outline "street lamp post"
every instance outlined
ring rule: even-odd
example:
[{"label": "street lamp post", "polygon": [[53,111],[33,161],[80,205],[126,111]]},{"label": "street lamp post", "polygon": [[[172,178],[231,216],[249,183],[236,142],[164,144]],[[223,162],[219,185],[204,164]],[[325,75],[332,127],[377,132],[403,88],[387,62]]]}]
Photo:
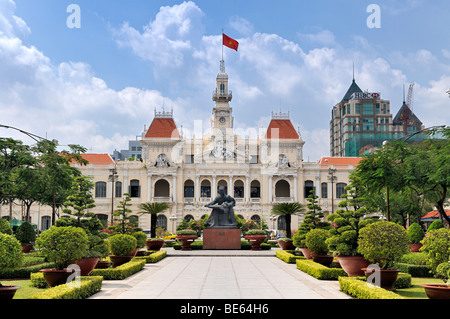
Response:
[{"label": "street lamp post", "polygon": [[111,189],[111,226],[113,222],[114,206],[115,188],[115,182],[118,180],[117,167],[115,163],[114,166],[110,171],[109,180],[112,184]]},{"label": "street lamp post", "polygon": [[172,223],[172,229],[174,233],[176,233],[175,229],[175,225],[174,224],[177,219],[177,218],[173,213],[169,218],[169,219]]},{"label": "street lamp post", "polygon": [[328,178],[331,182],[331,197],[332,215],[334,212],[334,181],[338,179],[337,178],[335,175],[336,171],[336,167],[335,169],[333,166],[329,168],[328,173]]}]

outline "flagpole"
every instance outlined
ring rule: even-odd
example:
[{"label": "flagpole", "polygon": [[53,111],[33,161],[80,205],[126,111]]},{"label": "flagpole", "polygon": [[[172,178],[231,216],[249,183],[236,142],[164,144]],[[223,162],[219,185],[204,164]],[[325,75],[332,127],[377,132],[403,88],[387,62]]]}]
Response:
[{"label": "flagpole", "polygon": [[222,62],[223,60],[223,53],[224,49],[223,48],[223,37],[224,31],[222,27]]}]

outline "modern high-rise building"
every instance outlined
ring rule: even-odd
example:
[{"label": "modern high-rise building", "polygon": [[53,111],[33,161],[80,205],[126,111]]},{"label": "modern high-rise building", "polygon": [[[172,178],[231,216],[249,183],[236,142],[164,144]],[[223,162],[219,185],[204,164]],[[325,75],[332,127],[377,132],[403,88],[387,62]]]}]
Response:
[{"label": "modern high-rise building", "polygon": [[[398,139],[419,131],[423,129],[423,124],[412,111],[405,102],[404,102],[397,115],[393,118],[391,111],[390,101],[381,98],[381,93],[377,92],[363,92],[353,79],[352,83],[347,92],[341,101],[332,108],[332,117],[330,123],[330,155],[340,157],[353,157],[362,155],[366,152],[382,146],[383,142]],[[425,139],[424,134],[418,134],[409,141],[419,141]]]}]

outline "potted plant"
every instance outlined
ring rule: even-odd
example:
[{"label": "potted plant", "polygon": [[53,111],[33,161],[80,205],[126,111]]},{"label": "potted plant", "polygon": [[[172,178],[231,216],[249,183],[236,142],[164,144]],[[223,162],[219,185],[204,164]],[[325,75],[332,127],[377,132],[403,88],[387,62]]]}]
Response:
[{"label": "potted plant", "polygon": [[[423,240],[423,246],[420,250],[426,253],[426,263],[435,277],[442,279],[446,284],[450,275],[449,271],[450,267],[449,261],[450,255],[450,230],[445,228],[439,228],[429,232]],[[450,299],[450,287],[445,284],[427,284],[425,285],[421,285],[425,290],[430,299]]]},{"label": "potted plant", "polygon": [[293,239],[292,238],[288,238],[284,237],[285,238],[280,238],[277,240],[278,244],[282,250],[295,250],[296,247],[295,247],[293,243]]},{"label": "potted plant", "polygon": [[177,231],[177,234],[176,239],[182,242],[182,246],[181,250],[184,251],[188,251],[192,250],[191,245],[198,237],[197,233],[195,230],[189,229],[185,229]]},{"label": "potted plant", "polygon": [[[409,251],[409,241],[405,229],[401,226],[393,222],[382,221],[371,224],[361,229],[358,240],[358,252],[362,254],[367,260],[373,264],[377,264],[380,268],[378,273],[381,287],[388,290],[394,290],[393,285],[396,280],[400,270],[391,268],[401,257]],[[364,268],[366,277],[369,277],[372,273],[369,268]]]},{"label": "potted plant", "polygon": [[408,240],[409,238],[411,252],[419,252],[419,249],[423,246],[421,243],[422,239],[424,238],[425,234],[423,230],[418,223],[412,223],[407,230]]},{"label": "potted plant", "polygon": [[81,276],[88,276],[97,265],[100,259],[104,257],[108,254],[108,247],[104,239],[99,235],[91,235],[87,237],[89,242],[89,247],[87,251],[82,258],[77,260],[77,264],[80,268]]},{"label": "potted plant", "polygon": [[324,215],[322,209],[318,204],[317,198],[318,197],[313,190],[310,193],[310,194],[306,200],[309,203],[306,205],[308,209],[305,213],[304,221],[300,225],[298,230],[294,235],[293,242],[294,246],[300,249],[302,253],[308,260],[313,258],[309,250],[306,245],[306,236],[310,230],[315,229],[329,229],[331,224],[323,220]]},{"label": "potted plant", "polygon": [[[23,261],[23,255],[21,245],[20,243],[14,236],[0,232],[0,269],[10,269],[17,268],[21,266]],[[21,287],[13,285],[4,285],[0,283],[0,299],[12,299],[17,291]]]},{"label": "potted plant", "polygon": [[251,250],[255,251],[257,250],[261,250],[261,246],[260,245],[267,239],[267,235],[265,231],[260,229],[250,229],[245,235],[245,237],[251,245]]},{"label": "potted plant", "polygon": [[131,260],[134,256],[134,252],[137,246],[137,239],[131,235],[127,234],[116,234],[108,238],[108,242],[110,250],[112,254],[109,257],[112,263],[112,267],[114,268],[123,264]]},{"label": "potted plant", "polygon": [[50,287],[66,283],[67,279],[73,272],[68,270],[67,268],[70,264],[83,257],[87,251],[89,246],[88,236],[82,228],[70,226],[66,227],[61,227],[53,226],[41,233],[41,234],[36,240],[36,246],[45,257],[56,265],[55,268],[41,269],[40,271],[44,273],[44,278]]},{"label": "potted plant", "polygon": [[323,229],[313,229],[307,233],[305,242],[307,247],[311,253],[313,261],[314,261],[328,267],[333,261],[333,255],[330,256],[328,246],[325,241],[330,237],[330,231]]},{"label": "potted plant", "polygon": [[148,251],[158,251],[164,246],[165,242],[163,238],[150,238],[146,240],[146,246]]},{"label": "potted plant", "polygon": [[130,234],[137,239],[137,251],[136,256],[144,256],[145,250],[140,250],[146,246],[147,236],[143,231],[136,231]]},{"label": "potted plant", "polygon": [[334,213],[329,215],[327,219],[331,224],[330,232],[331,237],[326,240],[329,250],[338,260],[340,265],[349,277],[365,276],[361,269],[366,267],[371,263],[366,259],[357,251],[358,243],[358,234],[364,227],[376,221],[370,218],[362,219],[366,212],[365,208],[361,208],[357,203],[357,199],[353,190],[349,190],[350,194],[343,195],[345,199],[338,203],[339,209]]},{"label": "potted plant", "polygon": [[24,222],[18,227],[16,231],[15,236],[20,242],[22,246],[22,249],[23,253],[29,253],[33,247],[33,245],[36,239],[36,232],[34,228],[31,223],[27,222]]}]

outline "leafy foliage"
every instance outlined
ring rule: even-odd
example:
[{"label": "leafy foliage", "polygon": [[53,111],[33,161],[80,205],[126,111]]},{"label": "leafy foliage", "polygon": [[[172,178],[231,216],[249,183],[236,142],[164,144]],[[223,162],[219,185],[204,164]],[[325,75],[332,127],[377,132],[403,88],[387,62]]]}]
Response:
[{"label": "leafy foliage", "polygon": [[286,220],[286,235],[289,239],[291,236],[291,216],[294,215],[302,213],[305,209],[303,205],[301,203],[295,202],[291,203],[288,202],[284,203],[279,203],[274,205],[272,209],[272,213],[276,215],[283,216],[285,216]]},{"label": "leafy foliage", "polygon": [[414,244],[418,244],[424,238],[425,234],[425,233],[418,223],[412,223],[407,230],[408,240],[409,238],[410,243]]},{"label": "leafy foliage", "polygon": [[439,264],[444,263],[448,263],[450,256],[450,230],[445,228],[440,228],[428,232],[422,242],[423,244],[421,251],[426,253],[426,263],[430,268],[433,273],[436,274],[436,271]]},{"label": "leafy foliage", "polygon": [[310,251],[312,254],[319,255],[327,255],[329,251],[328,246],[326,243],[326,239],[328,239],[331,235],[329,231],[325,229],[312,229],[307,233],[305,241],[306,246]]},{"label": "leafy foliage", "polygon": [[119,256],[127,256],[131,254],[136,249],[137,245],[137,240],[134,236],[127,234],[116,234],[110,237],[109,237],[108,241],[111,253],[114,255]]},{"label": "leafy foliage", "polygon": [[143,214],[150,214],[151,216],[150,238],[154,238],[156,237],[156,233],[157,215],[161,213],[162,213],[170,208],[169,204],[162,202],[155,202],[151,203],[143,203],[139,205],[140,212],[138,213]]},{"label": "leafy foliage", "polygon": [[16,231],[15,236],[20,242],[23,245],[28,245],[34,243],[36,239],[36,232],[34,228],[31,223],[27,222],[24,222],[18,227]]},{"label": "leafy foliage", "polygon": [[379,221],[361,229],[359,234],[357,251],[363,255],[370,263],[378,264],[383,270],[393,266],[405,253],[409,252],[409,242],[406,231],[403,227],[395,223],[386,221]]}]

